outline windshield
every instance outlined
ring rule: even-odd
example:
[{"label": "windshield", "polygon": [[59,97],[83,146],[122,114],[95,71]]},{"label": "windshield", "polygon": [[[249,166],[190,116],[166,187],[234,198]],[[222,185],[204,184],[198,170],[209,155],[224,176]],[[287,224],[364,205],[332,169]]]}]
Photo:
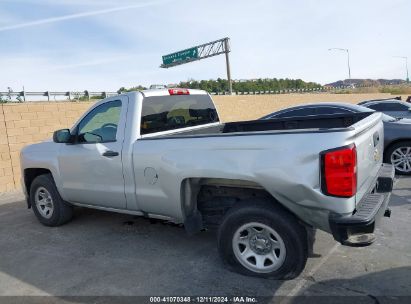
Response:
[{"label": "windshield", "polygon": [[212,100],[209,95],[172,95],[170,96],[157,96],[147,97],[143,99],[141,123],[141,135],[189,127],[207,124],[220,121]]}]

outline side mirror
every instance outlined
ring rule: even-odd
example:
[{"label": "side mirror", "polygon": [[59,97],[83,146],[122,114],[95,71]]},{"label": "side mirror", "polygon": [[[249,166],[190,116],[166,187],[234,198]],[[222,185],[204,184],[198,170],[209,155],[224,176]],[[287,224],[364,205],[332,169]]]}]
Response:
[{"label": "side mirror", "polygon": [[71,138],[71,134],[69,129],[60,129],[62,130],[58,130],[53,133],[53,141],[56,143],[69,143]]}]

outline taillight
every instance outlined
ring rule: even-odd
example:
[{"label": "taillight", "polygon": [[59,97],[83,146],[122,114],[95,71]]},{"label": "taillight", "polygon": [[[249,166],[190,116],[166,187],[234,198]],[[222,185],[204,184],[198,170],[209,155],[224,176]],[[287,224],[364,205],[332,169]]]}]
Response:
[{"label": "taillight", "polygon": [[325,194],[340,197],[351,197],[355,195],[357,190],[357,157],[355,144],[349,146],[331,150],[325,151],[321,153],[322,179],[322,189]]},{"label": "taillight", "polygon": [[188,89],[174,88],[168,90],[170,95],[188,95],[190,94]]}]

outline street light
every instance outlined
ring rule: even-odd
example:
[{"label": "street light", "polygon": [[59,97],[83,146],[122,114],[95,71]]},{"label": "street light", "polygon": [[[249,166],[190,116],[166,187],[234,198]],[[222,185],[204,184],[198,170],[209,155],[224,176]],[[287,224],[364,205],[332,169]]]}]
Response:
[{"label": "street light", "polygon": [[406,76],[406,82],[409,83],[409,79],[408,66],[408,57],[404,56],[394,56],[392,57],[405,59]]},{"label": "street light", "polygon": [[[351,80],[350,62],[349,51],[348,49],[340,48],[330,48],[327,50],[331,51],[334,50],[343,51],[347,53],[347,57],[348,71],[349,80]],[[351,84],[351,81],[350,82]]]}]

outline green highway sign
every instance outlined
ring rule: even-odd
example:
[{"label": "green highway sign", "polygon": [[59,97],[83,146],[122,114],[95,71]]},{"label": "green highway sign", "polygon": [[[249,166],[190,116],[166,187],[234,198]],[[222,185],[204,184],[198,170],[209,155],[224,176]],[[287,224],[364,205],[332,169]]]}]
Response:
[{"label": "green highway sign", "polygon": [[229,37],[224,38],[220,39],[196,46],[183,50],[166,55],[162,56],[162,63],[159,68],[166,68],[166,69],[188,63],[204,59],[221,54],[225,54],[226,59],[226,63],[228,84],[228,91],[231,96],[232,92],[232,85],[230,68],[229,57],[230,48],[229,45]]},{"label": "green highway sign", "polygon": [[192,47],[194,48],[191,48],[180,51],[166,55],[162,56],[163,64],[165,66],[167,65],[171,65],[177,62],[190,60],[194,59],[198,59],[198,48],[196,47]]}]

